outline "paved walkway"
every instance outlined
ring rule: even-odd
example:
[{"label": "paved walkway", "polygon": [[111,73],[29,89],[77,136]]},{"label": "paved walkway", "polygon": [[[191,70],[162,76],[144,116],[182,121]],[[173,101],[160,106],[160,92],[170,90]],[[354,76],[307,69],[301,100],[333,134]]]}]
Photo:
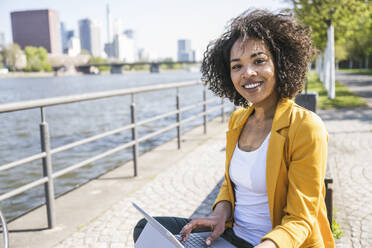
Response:
[{"label": "paved walkway", "polygon": [[[150,214],[156,216],[171,216],[190,217],[216,185],[217,182],[223,177],[224,169],[224,152],[225,134],[223,132],[211,137],[193,151],[185,155],[177,164],[161,173],[149,183],[148,183],[129,197],[125,197],[114,205],[105,213],[89,224],[81,230],[75,233],[54,248],[77,248],[85,247],[106,248],[133,247],[132,231],[135,224],[142,216],[132,207],[131,202],[135,202]],[[202,205],[199,212],[201,214],[209,211],[210,206]]]},{"label": "paved walkway", "polygon": [[[185,139],[198,140],[198,145],[182,154],[182,158],[168,167],[160,170],[140,187],[121,197],[115,203],[100,214],[91,217],[89,222],[83,223],[68,235],[49,247],[62,248],[86,247],[107,248],[133,247],[132,236],[132,228],[141,217],[131,205],[132,200],[153,215],[193,217],[207,215],[215,197],[224,172],[224,158],[225,136],[224,131],[226,124],[220,125],[216,121],[213,125],[212,135],[201,139],[200,130]],[[360,109],[327,110],[317,111],[325,122],[329,135],[329,159],[328,164],[334,179],[334,209],[335,217],[345,235],[337,242],[337,248],[349,248],[372,247],[372,172],[371,168],[372,164],[372,108],[358,108]],[[28,247],[47,247],[42,245],[42,240],[35,239]],[[174,151],[169,151],[167,159],[178,154]]]},{"label": "paved walkway", "polygon": [[336,75],[336,79],[346,86],[347,86],[347,88],[355,93],[359,96],[366,100],[367,103],[370,108],[372,108],[372,76],[370,75],[360,75],[344,73],[338,72]]},{"label": "paved walkway", "polygon": [[371,171],[372,161],[372,108],[365,108],[353,110],[336,110],[318,111],[326,125],[329,135],[329,141],[328,164],[334,179],[333,190],[333,202],[335,218],[340,225],[340,229],[344,231],[344,235],[341,239],[337,241],[339,248],[364,248],[372,247],[372,175]]}]

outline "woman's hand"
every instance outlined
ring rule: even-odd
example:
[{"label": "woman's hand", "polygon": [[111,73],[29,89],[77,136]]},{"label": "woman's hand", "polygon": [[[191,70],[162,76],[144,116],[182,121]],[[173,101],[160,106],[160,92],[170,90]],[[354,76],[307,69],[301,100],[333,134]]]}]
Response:
[{"label": "woman's hand", "polygon": [[191,231],[195,230],[199,232],[202,231],[211,231],[211,233],[206,239],[206,243],[209,247],[213,242],[216,239],[224,232],[225,228],[225,223],[226,219],[222,216],[217,216],[212,214],[208,217],[204,218],[195,219],[190,222],[184,226],[180,233],[182,241],[186,242],[188,239],[190,235]]},{"label": "woman's hand", "polygon": [[225,224],[228,219],[231,215],[231,211],[232,207],[230,202],[226,201],[220,201],[215,207],[212,214],[208,217],[204,218],[201,218],[193,220],[183,227],[180,233],[182,241],[187,241],[189,237],[192,230],[195,230],[199,232],[205,231],[209,231],[213,232],[206,238],[206,243],[209,247],[213,242],[216,239],[224,232],[225,228]]}]

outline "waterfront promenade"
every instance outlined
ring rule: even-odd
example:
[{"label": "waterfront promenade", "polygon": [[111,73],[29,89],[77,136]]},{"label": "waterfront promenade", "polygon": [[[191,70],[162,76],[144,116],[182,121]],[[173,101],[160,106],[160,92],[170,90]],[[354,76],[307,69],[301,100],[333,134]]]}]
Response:
[{"label": "waterfront promenade", "polygon": [[[49,247],[61,248],[82,247],[105,247],[110,248],[133,247],[132,237],[131,233],[134,225],[141,217],[131,205],[132,200],[153,215],[166,215],[187,217],[194,216],[202,216],[208,213],[224,171],[225,131],[228,123],[222,123],[218,118],[208,124],[208,134],[204,136],[202,127],[196,128],[183,136],[182,149],[178,152],[176,141],[171,141],[140,157],[139,165],[139,177],[131,178],[132,171],[130,163],[91,182],[57,200],[57,227],[52,230],[45,230],[46,225],[45,210],[42,208],[10,224],[10,247],[34,248]],[[372,163],[372,108],[370,101],[372,76],[358,77],[339,75],[345,84],[358,81],[359,93],[370,103],[368,108],[332,110],[321,110],[317,113],[322,117],[329,133],[329,154],[328,165],[333,176],[334,206],[335,218],[344,234],[342,238],[336,242],[338,248],[347,248],[372,247],[372,175],[370,167]]]}]

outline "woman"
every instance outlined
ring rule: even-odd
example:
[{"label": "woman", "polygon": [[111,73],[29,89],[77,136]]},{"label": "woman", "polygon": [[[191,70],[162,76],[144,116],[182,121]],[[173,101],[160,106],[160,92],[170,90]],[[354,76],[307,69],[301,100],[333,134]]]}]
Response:
[{"label": "woman", "polygon": [[[192,220],[170,217],[161,217],[157,219],[173,233],[181,232],[183,240],[187,240],[191,231],[210,230],[211,234],[206,240],[206,245],[211,245],[216,238],[221,236],[238,247],[258,247],[262,248],[277,247],[335,247],[327,218],[324,200],[324,180],[327,157],[327,134],[321,119],[313,113],[296,105],[291,99],[302,90],[306,75],[307,67],[314,53],[308,29],[297,23],[291,16],[280,14],[276,15],[265,11],[256,10],[251,12],[246,12],[234,19],[225,33],[208,47],[204,55],[202,66],[203,79],[214,93],[220,96],[229,98],[235,105],[244,107],[231,114],[227,135],[225,179],[213,207],[213,212],[209,217]],[[145,223],[141,221],[135,229],[135,240]]]}]

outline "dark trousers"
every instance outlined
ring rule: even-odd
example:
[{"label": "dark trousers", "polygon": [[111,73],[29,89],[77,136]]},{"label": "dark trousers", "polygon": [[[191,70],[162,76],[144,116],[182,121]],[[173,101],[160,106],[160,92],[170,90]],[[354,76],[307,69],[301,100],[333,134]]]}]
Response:
[{"label": "dark trousers", "polygon": [[[191,219],[174,217],[155,217],[156,220],[168,230],[173,234],[179,234],[182,229],[184,225],[185,225],[192,220]],[[229,228],[225,230],[225,232],[220,236],[229,242],[237,247],[246,248],[253,248],[254,246],[242,239],[236,236],[232,228]],[[141,219],[134,228],[133,235],[134,242],[138,241],[137,240],[144,228],[147,223],[146,219]]]}]

